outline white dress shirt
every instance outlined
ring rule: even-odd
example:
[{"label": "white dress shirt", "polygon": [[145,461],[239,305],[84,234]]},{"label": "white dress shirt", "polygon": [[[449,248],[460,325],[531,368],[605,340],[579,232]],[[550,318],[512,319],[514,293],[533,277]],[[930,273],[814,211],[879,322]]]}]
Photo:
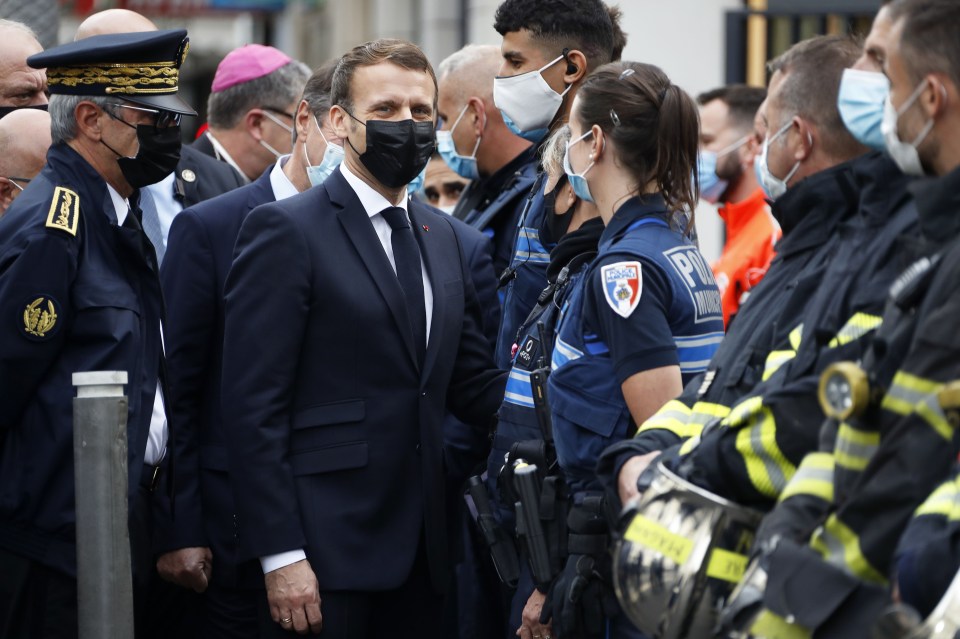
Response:
[{"label": "white dress shirt", "polygon": [[[168,435],[168,430],[162,395],[162,390],[158,380],[147,443],[144,455],[144,463],[154,466],[158,465],[164,456]],[[128,200],[124,198],[111,186],[107,183],[107,187],[114,209],[118,225],[123,225],[130,209]],[[161,323],[161,349],[163,349],[162,325]],[[131,375],[135,372],[130,370]]]},{"label": "white dress shirt", "polygon": [[[345,163],[341,163],[339,169],[346,180],[357,196],[368,215],[385,253],[392,267],[396,273],[396,264],[391,240],[392,236],[392,229],[381,213],[384,209],[395,206],[349,170]],[[264,574],[268,573],[306,558],[305,551],[301,549],[260,557],[261,566]],[[433,305],[433,293],[423,260],[421,258],[421,270],[423,279],[427,338],[429,342]],[[280,160],[271,173],[271,184],[276,195],[277,187],[274,177],[278,173],[287,179],[280,169]],[[407,211],[407,196],[397,206]]]}]

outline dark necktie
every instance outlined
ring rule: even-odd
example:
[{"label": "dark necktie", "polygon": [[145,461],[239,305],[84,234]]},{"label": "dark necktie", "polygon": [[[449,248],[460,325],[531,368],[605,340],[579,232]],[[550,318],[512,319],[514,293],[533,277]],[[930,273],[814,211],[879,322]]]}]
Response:
[{"label": "dark necktie", "polygon": [[380,212],[392,229],[391,240],[395,260],[397,277],[403,291],[407,310],[413,332],[414,342],[419,360],[422,363],[426,345],[426,315],[420,251],[407,217],[405,210],[399,207],[391,207]]}]

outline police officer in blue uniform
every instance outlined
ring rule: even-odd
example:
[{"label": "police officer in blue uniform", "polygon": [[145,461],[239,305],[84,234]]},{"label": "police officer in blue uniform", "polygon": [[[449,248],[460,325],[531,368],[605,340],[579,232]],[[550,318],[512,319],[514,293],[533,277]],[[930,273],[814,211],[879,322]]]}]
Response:
[{"label": "police officer in blue uniform", "polygon": [[[547,178],[546,215],[567,221],[567,229],[551,253],[547,273],[548,284],[538,298],[537,304],[519,328],[520,337],[513,359],[502,404],[498,412],[498,424],[487,466],[487,475],[492,503],[496,505],[498,522],[511,537],[515,535],[514,501],[511,475],[514,461],[523,459],[547,468],[554,456],[545,441],[549,409],[545,404],[538,402],[535,384],[543,382],[543,377],[534,378],[535,372],[549,369],[559,309],[596,255],[603,224],[594,205],[577,197],[563,172],[562,159],[570,134],[569,127],[563,126],[544,143],[543,161]],[[506,589],[506,636],[511,638],[522,624],[521,613],[534,587],[528,564],[522,561],[516,587]]]},{"label": "police officer in blue uniform", "polygon": [[720,297],[710,269],[697,248],[686,240],[681,211],[694,209],[698,194],[692,172],[696,164],[699,126],[695,103],[657,67],[638,63],[614,63],[597,69],[585,82],[574,102],[570,124],[572,132],[564,167],[577,195],[596,204],[605,225],[597,257],[564,306],[553,355],[548,390],[558,460],[571,494],[567,561],[564,569],[554,581],[541,618],[552,619],[552,627],[561,637],[637,636],[638,632],[610,604],[609,589],[595,576],[607,574],[607,531],[601,484],[595,473],[598,456],[607,445],[630,436],[634,428],[682,390],[683,383],[703,371],[724,335]]},{"label": "police officer in blue uniform", "polygon": [[[506,0],[498,8],[494,27],[503,37],[502,48],[504,60],[499,75],[494,81],[494,102],[503,115],[504,122],[514,133],[537,144],[541,143],[551,131],[556,131],[569,116],[571,105],[579,87],[592,70],[619,57],[618,40],[624,38],[601,0],[579,0],[561,5],[551,0]],[[533,308],[546,283],[546,270],[550,260],[550,251],[563,233],[550,229],[544,207],[545,175],[540,171],[522,208],[511,265],[501,276],[501,286],[507,286],[495,359],[499,368],[508,369],[511,363],[513,346],[519,338],[518,327]],[[558,39],[570,43],[561,51],[555,50]]]},{"label": "police officer in blue uniform", "polygon": [[46,166],[0,221],[0,385],[3,389],[0,416],[0,637],[74,637],[77,632],[77,604],[71,374],[77,371],[126,370],[130,534],[133,563],[135,607],[143,609],[143,585],[151,569],[151,496],[165,452],[167,431],[161,418],[152,429],[156,397],[162,366],[161,325],[162,306],[156,255],[140,224],[139,189],[168,175],[179,159],[181,115],[196,113],[177,97],[178,71],[189,47],[185,30],[96,36],[29,57],[29,66],[47,69],[53,141]]}]

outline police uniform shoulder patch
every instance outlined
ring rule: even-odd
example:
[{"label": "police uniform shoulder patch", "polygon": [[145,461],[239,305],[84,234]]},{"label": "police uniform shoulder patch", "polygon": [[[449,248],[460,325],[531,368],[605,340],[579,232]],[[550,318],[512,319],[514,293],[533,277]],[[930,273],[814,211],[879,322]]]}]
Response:
[{"label": "police uniform shoulder patch", "polygon": [[639,304],[642,291],[642,281],[641,264],[635,260],[630,262],[619,262],[603,266],[601,272],[604,296],[609,305],[616,313],[625,318],[629,317]]},{"label": "police uniform shoulder patch", "polygon": [[46,339],[53,336],[59,328],[59,304],[52,297],[45,295],[38,295],[26,300],[19,321],[23,335],[29,339],[36,340]]},{"label": "police uniform shoulder patch", "polygon": [[76,237],[80,210],[79,205],[79,197],[76,192],[66,188],[57,186],[54,192],[45,227],[62,230]]}]

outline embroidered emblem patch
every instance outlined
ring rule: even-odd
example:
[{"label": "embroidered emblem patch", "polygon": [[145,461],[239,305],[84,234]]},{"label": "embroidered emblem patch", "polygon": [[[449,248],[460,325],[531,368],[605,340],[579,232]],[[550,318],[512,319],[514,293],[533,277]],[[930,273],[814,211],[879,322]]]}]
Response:
[{"label": "embroidered emblem patch", "polygon": [[616,313],[627,319],[639,304],[642,291],[642,281],[641,264],[637,262],[619,262],[601,267],[601,274],[606,301]]},{"label": "embroidered emblem patch", "polygon": [[79,197],[74,191],[61,187],[56,187],[46,221],[46,227],[60,229],[76,237],[79,217]]},{"label": "embroidered emblem patch", "polygon": [[41,296],[26,304],[22,314],[23,329],[27,336],[35,338],[45,338],[51,336],[55,331],[58,319],[57,306],[52,298]]}]

